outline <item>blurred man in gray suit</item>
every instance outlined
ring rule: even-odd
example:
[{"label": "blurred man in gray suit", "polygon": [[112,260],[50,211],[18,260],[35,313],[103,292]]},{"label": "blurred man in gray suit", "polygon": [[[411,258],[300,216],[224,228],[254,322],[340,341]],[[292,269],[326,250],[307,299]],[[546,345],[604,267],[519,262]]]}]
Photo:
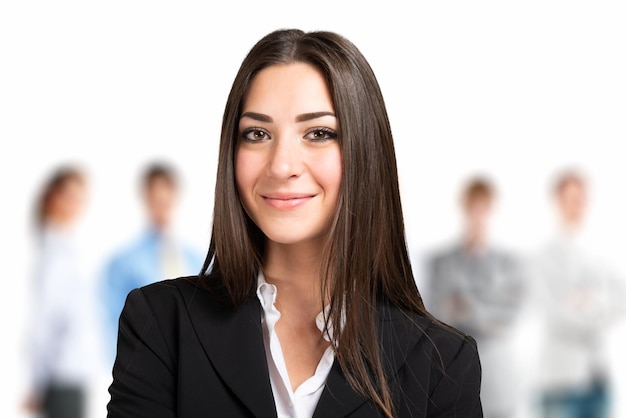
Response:
[{"label": "blurred man in gray suit", "polygon": [[428,257],[425,273],[426,287],[425,298],[426,306],[438,319],[471,335],[477,340],[483,371],[483,381],[481,391],[485,418],[510,418],[516,414],[519,400],[511,337],[513,324],[519,315],[524,293],[525,279],[521,263],[508,251],[496,248],[489,243],[488,228],[495,198],[495,189],[488,180],[478,177],[469,181],[462,193],[461,204],[464,224],[462,235],[458,242]]}]

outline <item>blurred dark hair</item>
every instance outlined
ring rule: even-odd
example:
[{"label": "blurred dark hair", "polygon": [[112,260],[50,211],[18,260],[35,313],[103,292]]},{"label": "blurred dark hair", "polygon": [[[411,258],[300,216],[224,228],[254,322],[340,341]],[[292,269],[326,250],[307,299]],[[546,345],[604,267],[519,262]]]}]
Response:
[{"label": "blurred dark hair", "polygon": [[35,225],[38,230],[43,226],[49,213],[51,201],[55,194],[61,191],[70,181],[76,181],[83,184],[85,180],[85,176],[82,169],[75,165],[66,164],[56,168],[47,179],[44,183],[40,191],[36,202],[35,211]]},{"label": "blurred dark hair", "polygon": [[160,161],[158,162],[152,162],[144,169],[141,180],[141,185],[143,190],[149,189],[156,180],[161,179],[168,183],[171,187],[176,188],[178,185],[178,177],[177,172],[171,164]]},{"label": "blurred dark hair", "polygon": [[476,176],[478,177],[471,178],[466,184],[462,192],[462,203],[467,204],[479,199],[483,199],[490,200],[495,196],[495,189],[491,181],[485,177],[481,176]]},{"label": "blurred dark hair", "polygon": [[231,304],[237,307],[254,294],[258,274],[262,267],[266,237],[245,212],[237,191],[234,167],[234,161],[238,140],[240,114],[247,90],[255,76],[265,68],[280,64],[303,63],[311,65],[325,77],[333,102],[339,126],[338,140],[342,157],[342,181],[337,207],[322,256],[320,297],[324,306],[330,306],[329,322],[345,326],[333,329],[332,342],[336,357],[346,378],[353,388],[373,401],[387,418],[393,416],[393,404],[387,376],[384,371],[378,341],[375,311],[378,300],[384,300],[406,313],[415,313],[430,317],[425,309],[414,279],[407,248],[392,133],[380,87],[370,66],[356,46],[340,35],[326,31],[306,32],[294,29],[273,31],[255,44],[243,61],[232,85],[223,116],[214,204],[212,235],[208,253],[202,271],[206,276],[203,280],[207,287],[225,289]]}]

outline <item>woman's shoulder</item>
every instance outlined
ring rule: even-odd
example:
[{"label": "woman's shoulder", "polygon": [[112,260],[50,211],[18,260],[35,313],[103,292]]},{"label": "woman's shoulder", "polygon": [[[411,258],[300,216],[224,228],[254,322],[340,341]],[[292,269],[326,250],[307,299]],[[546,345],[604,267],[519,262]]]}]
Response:
[{"label": "woman's shoulder", "polygon": [[440,365],[444,370],[460,357],[470,360],[478,361],[478,351],[476,342],[473,337],[459,330],[440,321],[426,313],[406,313],[393,307],[382,315],[383,321],[382,333],[383,337],[383,344],[389,347],[393,346],[393,351],[397,351],[399,346],[404,348],[399,350],[404,351],[407,361],[411,358],[417,359],[424,356],[437,359],[435,363]]},{"label": "woman's shoulder", "polygon": [[145,285],[133,290],[131,293],[141,293],[145,298],[164,300],[175,299],[180,297],[197,287],[197,283],[199,283],[199,276],[186,276],[172,279],[168,279],[162,280]]},{"label": "woman's shoulder", "polygon": [[404,372],[400,374],[401,384],[404,391],[411,394],[427,393],[428,399],[428,409],[435,415],[477,417],[482,416],[482,409],[480,399],[480,390],[482,377],[481,366],[476,341],[470,336],[433,318],[421,315],[413,322],[421,335],[407,355],[404,364]]},{"label": "woman's shoulder", "polygon": [[470,335],[454,327],[440,321],[434,318],[425,318],[429,325],[425,333],[429,341],[440,350],[447,351],[455,353],[464,346],[468,346],[469,349],[477,351],[477,344],[474,338]]},{"label": "woman's shoulder", "polygon": [[188,309],[190,305],[201,301],[202,305],[208,309],[215,309],[219,310],[227,308],[228,304],[222,293],[217,290],[212,290],[204,285],[205,276],[193,275],[158,281],[135,289],[130,292],[127,298],[126,305],[133,304],[147,305],[154,311],[166,311]]},{"label": "woman's shoulder", "polygon": [[453,412],[457,415],[472,417],[482,416],[480,403],[481,367],[476,341],[469,335],[436,319],[426,312],[405,312],[393,307],[382,316],[387,318],[388,323],[383,323],[382,331],[383,339],[383,352],[388,364],[393,367],[392,371],[397,376],[404,393],[411,394],[412,401],[422,395],[427,396],[430,410],[441,413],[446,416]]},{"label": "woman's shoulder", "polygon": [[384,303],[379,311],[379,316],[383,324],[385,323],[392,324],[392,328],[396,328],[398,332],[413,334],[423,334],[430,341],[434,344],[457,346],[466,343],[472,345],[476,345],[475,340],[469,335],[439,320],[427,312],[406,312],[388,303]]}]

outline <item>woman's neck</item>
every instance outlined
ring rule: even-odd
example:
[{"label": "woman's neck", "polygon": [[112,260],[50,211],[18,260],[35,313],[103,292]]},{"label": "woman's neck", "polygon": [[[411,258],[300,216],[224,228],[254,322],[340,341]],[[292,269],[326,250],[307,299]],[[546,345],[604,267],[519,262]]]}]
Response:
[{"label": "woman's neck", "polygon": [[294,391],[305,381],[315,374],[319,362],[330,343],[324,339],[315,319],[323,309],[320,294],[320,263],[321,245],[304,244],[292,245],[284,245],[268,242],[266,247],[264,273],[266,281],[277,287],[275,306],[280,313],[280,318],[275,325],[275,331],[280,343],[291,385]]},{"label": "woman's neck", "polygon": [[68,232],[72,230],[74,225],[73,219],[61,216],[49,216],[45,221],[45,226],[49,229],[56,231],[64,231]]},{"label": "woman's neck", "polygon": [[299,320],[308,322],[315,319],[315,317],[322,309],[320,297],[320,255],[321,251],[318,246],[306,245],[283,245],[269,242],[266,248],[265,261],[263,269],[266,281],[277,287],[277,304],[282,313],[297,313]]}]

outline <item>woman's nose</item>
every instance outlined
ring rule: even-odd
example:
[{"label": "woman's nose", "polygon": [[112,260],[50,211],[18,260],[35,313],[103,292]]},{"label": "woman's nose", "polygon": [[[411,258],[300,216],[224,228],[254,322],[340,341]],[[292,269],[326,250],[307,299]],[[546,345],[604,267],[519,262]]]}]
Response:
[{"label": "woman's nose", "polygon": [[280,180],[298,176],[302,173],[303,165],[301,151],[299,145],[299,141],[290,136],[282,136],[275,139],[270,151],[270,155],[268,165],[268,174],[272,177]]}]

